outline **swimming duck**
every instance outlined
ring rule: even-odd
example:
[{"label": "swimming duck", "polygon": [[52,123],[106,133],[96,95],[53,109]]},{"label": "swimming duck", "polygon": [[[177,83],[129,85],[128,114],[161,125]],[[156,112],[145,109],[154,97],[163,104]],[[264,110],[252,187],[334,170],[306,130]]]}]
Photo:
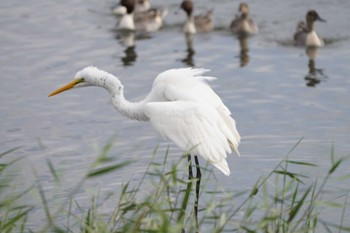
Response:
[{"label": "swimming duck", "polygon": [[127,30],[134,31],[136,27],[135,28],[134,17],[133,19],[135,6],[135,1],[131,0],[121,0],[120,3],[121,6],[125,7],[126,11],[126,13],[125,14],[121,16],[117,25],[117,29],[122,30]]},{"label": "swimming duck", "polygon": [[[134,12],[137,13],[144,12],[148,11],[151,7],[150,2],[149,0],[137,0],[135,4],[135,7]],[[119,5],[112,9],[113,13],[118,16],[122,16],[126,14],[127,12],[127,11],[126,7],[121,4],[119,4]]]},{"label": "swimming duck", "polygon": [[147,11],[135,14],[134,14],[136,2],[135,0],[121,0],[121,5],[126,8],[126,13],[120,19],[117,26],[117,29],[122,30],[129,30],[133,31],[135,30],[145,32],[154,32],[160,29],[163,24],[164,11],[157,9],[151,9]]},{"label": "swimming duck", "polygon": [[137,0],[135,7],[135,13],[144,12],[149,11],[147,10],[151,9],[150,1],[148,0]]},{"label": "swimming duck", "polygon": [[249,9],[248,4],[244,3],[240,3],[239,8],[240,15],[237,15],[235,19],[232,22],[230,26],[231,31],[238,34],[254,34],[258,33],[258,27],[254,21],[249,17]]},{"label": "swimming duck", "polygon": [[152,8],[148,10],[148,11],[140,13],[134,15],[134,19],[136,28],[136,30],[148,32],[153,32],[157,31],[161,28],[163,24],[163,20],[165,13],[166,12],[161,9],[156,8]]},{"label": "swimming duck", "polygon": [[183,31],[188,34],[193,34],[197,32],[208,32],[212,30],[213,28],[213,24],[212,15],[213,11],[212,9],[205,13],[197,16],[193,16],[193,2],[190,0],[184,0],[181,5],[181,8],[185,11],[187,15],[187,19],[185,24],[183,28]]},{"label": "swimming duck", "polygon": [[311,10],[307,12],[306,17],[306,23],[302,21],[298,23],[297,27],[296,32],[294,36],[295,45],[300,46],[301,46],[321,47],[325,45],[324,44],[323,40],[319,37],[314,28],[314,22],[317,21],[326,22],[326,20],[322,19],[315,10]]}]

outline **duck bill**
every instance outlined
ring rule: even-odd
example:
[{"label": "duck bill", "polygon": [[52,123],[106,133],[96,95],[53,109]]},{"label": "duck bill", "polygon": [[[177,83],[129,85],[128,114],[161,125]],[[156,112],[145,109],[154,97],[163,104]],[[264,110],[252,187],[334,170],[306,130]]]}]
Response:
[{"label": "duck bill", "polygon": [[75,80],[69,83],[54,91],[50,94],[47,96],[50,97],[56,95],[60,93],[71,89],[77,84],[77,80]]},{"label": "duck bill", "polygon": [[322,17],[318,16],[316,18],[317,20],[322,22],[326,22],[326,20],[321,18]]}]

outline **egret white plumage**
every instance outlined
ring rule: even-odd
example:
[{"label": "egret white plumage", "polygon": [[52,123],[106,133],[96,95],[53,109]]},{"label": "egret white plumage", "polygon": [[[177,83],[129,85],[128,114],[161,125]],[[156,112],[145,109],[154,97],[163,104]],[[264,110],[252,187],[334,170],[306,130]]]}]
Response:
[{"label": "egret white plumage", "polygon": [[225,157],[234,150],[239,154],[237,147],[240,142],[240,136],[237,130],[235,121],[231,116],[229,109],[225,106],[220,98],[210,87],[206,82],[216,78],[202,75],[209,70],[203,69],[194,69],[190,68],[172,69],[160,73],[153,82],[153,86],[150,92],[145,99],[138,102],[130,102],[124,98],[124,87],[118,78],[111,74],[92,66],[83,69],[77,73],[73,81],[51,93],[49,96],[53,96],[67,90],[81,87],[94,86],[104,87],[110,94],[112,105],[123,115],[129,118],[141,121],[150,121],[157,132],[162,136],[169,139],[182,149],[189,153],[189,178],[193,179],[190,154],[194,154],[197,172],[196,175],[197,180],[196,185],[196,197],[194,206],[197,226],[198,228],[198,221],[197,217],[199,192],[201,176],[197,154],[212,164],[226,175],[230,175],[230,171]]},{"label": "egret white plumage", "polygon": [[51,93],[49,96],[55,95],[64,91],[80,87],[95,86],[103,87],[109,92],[113,106],[123,115],[129,118],[141,121],[150,121],[157,132],[162,136],[169,139],[182,149],[193,154],[199,155],[212,164],[226,175],[231,174],[225,157],[234,150],[238,153],[238,147],[240,140],[240,136],[236,128],[235,120],[230,116],[231,114],[220,98],[210,87],[205,81],[210,81],[216,78],[202,75],[209,70],[203,69],[194,69],[190,68],[172,69],[160,73],[154,81],[152,89],[145,99],[138,102],[130,102],[124,98],[124,87],[118,78],[111,74],[92,66],[83,69],[77,73],[73,81]]}]

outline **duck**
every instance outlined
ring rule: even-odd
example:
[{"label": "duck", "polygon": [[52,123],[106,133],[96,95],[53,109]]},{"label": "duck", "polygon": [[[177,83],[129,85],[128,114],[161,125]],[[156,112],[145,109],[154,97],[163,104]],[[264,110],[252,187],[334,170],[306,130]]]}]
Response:
[{"label": "duck", "polygon": [[131,0],[121,0],[120,3],[120,5],[124,7],[126,10],[125,14],[122,15],[117,24],[117,29],[120,30],[124,30],[133,31],[136,29],[133,16],[134,18],[135,1]]},{"label": "duck", "polygon": [[136,25],[136,30],[141,31],[150,32],[154,32],[159,30],[163,25],[163,20],[165,13],[166,12],[161,9],[156,8],[152,8],[148,10],[148,11],[140,13],[134,15],[135,27]]},{"label": "duck", "polygon": [[[134,11],[136,14],[141,12],[145,12],[152,8],[149,0],[137,0],[135,4],[135,8]],[[120,16],[126,15],[127,11],[126,7],[121,4],[120,4],[118,5],[112,9],[112,11],[115,15]]]},{"label": "duck", "polygon": [[322,19],[319,15],[315,10],[309,10],[306,15],[306,23],[302,21],[300,21],[297,25],[296,31],[294,35],[294,42],[296,46],[318,47],[320,47],[324,46],[324,42],[318,35],[315,30],[315,29],[314,25],[315,21],[326,22],[326,20]]},{"label": "duck", "polygon": [[135,14],[135,10],[136,2],[135,0],[121,0],[121,5],[126,8],[126,14],[122,15],[117,25],[117,29],[120,30],[138,31],[147,32],[153,32],[158,31],[162,27],[163,23],[164,11],[157,9],[150,9],[146,11]]},{"label": "duck", "polygon": [[247,3],[242,2],[239,6],[239,12],[240,14],[235,17],[230,26],[230,28],[233,33],[240,34],[245,34],[250,35],[258,33],[258,27],[254,20],[249,17],[249,7]]},{"label": "duck", "polygon": [[212,17],[213,13],[213,9],[210,10],[200,15],[194,16],[193,13],[193,7],[194,9],[193,2],[190,0],[184,0],[181,4],[180,8],[185,11],[187,15],[187,19],[184,26],[183,27],[183,31],[187,34],[194,34],[197,32],[208,32],[212,30],[213,30],[213,21]]}]

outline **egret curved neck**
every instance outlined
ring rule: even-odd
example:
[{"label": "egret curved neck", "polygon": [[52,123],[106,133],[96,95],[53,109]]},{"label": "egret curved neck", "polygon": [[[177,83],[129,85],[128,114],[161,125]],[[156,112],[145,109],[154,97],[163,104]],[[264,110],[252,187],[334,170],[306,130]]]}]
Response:
[{"label": "egret curved neck", "polygon": [[113,75],[106,73],[104,73],[94,80],[93,85],[99,86],[105,88],[109,92],[113,106],[123,115],[131,119],[142,121],[148,121],[149,119],[144,112],[144,101],[136,102],[131,102],[125,99],[124,94],[124,88],[119,79]]},{"label": "egret curved neck", "polygon": [[144,101],[136,102],[131,102],[125,99],[123,92],[123,88],[121,88],[119,92],[120,93],[111,93],[111,101],[114,107],[123,115],[131,119],[137,120],[140,121],[147,121],[150,119],[145,115],[144,110]]}]

